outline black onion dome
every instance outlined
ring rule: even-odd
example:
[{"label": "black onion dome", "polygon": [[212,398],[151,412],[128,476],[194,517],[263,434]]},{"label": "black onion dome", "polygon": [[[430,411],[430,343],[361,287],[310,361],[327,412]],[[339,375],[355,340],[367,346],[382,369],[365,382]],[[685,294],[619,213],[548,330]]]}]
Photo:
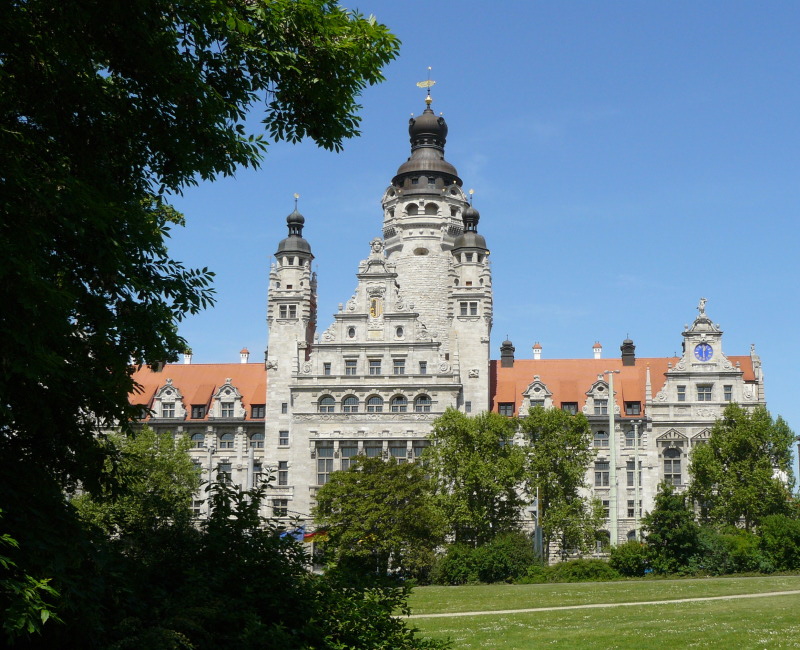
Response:
[{"label": "black onion dome", "polygon": [[462,218],[464,225],[464,232],[455,239],[453,252],[463,249],[478,249],[487,250],[485,238],[477,232],[477,225],[480,219],[480,213],[471,204],[462,212]]},{"label": "black onion dome", "polygon": [[398,168],[393,184],[399,186],[403,186],[403,180],[408,176],[429,174],[443,178],[445,185],[450,185],[454,180],[459,186],[462,184],[455,167],[444,159],[444,148],[448,132],[448,128],[444,118],[435,114],[429,105],[420,116],[409,118],[409,132],[411,147],[411,157]]},{"label": "black onion dome", "polygon": [[278,245],[276,255],[290,253],[301,253],[311,255],[311,247],[307,240],[302,236],[302,232],[305,220],[302,214],[300,214],[296,208],[286,219],[288,228],[288,237],[282,240]]}]

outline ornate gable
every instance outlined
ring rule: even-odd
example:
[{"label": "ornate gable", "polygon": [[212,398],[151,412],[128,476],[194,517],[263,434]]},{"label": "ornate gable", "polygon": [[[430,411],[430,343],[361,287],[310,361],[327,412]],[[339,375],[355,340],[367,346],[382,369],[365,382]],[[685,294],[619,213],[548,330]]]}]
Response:
[{"label": "ornate gable", "polygon": [[186,415],[186,409],[183,403],[183,396],[181,392],[177,387],[173,385],[173,380],[168,378],[165,385],[158,389],[154,397],[153,409],[155,418],[168,418],[185,419]]},{"label": "ornate gable", "polygon": [[242,402],[242,396],[238,389],[232,385],[230,378],[226,378],[226,380],[213,395],[209,412],[209,419],[227,419],[231,418],[240,419],[244,419],[246,414],[244,406]]}]

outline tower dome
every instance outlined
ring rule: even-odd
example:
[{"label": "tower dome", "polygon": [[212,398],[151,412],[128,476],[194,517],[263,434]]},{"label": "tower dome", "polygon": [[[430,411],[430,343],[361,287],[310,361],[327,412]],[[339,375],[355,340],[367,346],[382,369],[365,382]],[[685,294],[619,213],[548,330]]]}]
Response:
[{"label": "tower dome", "polygon": [[485,238],[477,232],[477,225],[480,219],[480,214],[471,204],[462,212],[462,218],[464,225],[464,232],[455,239],[453,248],[453,252],[457,252],[461,249],[474,249],[487,250]]},{"label": "tower dome", "polygon": [[305,218],[298,211],[295,206],[295,210],[286,218],[288,229],[288,237],[279,242],[276,255],[291,253],[300,253],[305,255],[312,256],[310,244],[302,235]]}]

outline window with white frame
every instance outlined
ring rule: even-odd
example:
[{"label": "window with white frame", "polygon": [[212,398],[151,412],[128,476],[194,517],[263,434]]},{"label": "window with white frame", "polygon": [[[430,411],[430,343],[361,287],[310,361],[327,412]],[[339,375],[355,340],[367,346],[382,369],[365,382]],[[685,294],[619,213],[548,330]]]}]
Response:
[{"label": "window with white frame", "polygon": [[406,397],[401,395],[397,395],[399,396],[395,396],[391,399],[390,406],[391,412],[398,413],[403,412],[407,412],[408,408],[408,401]]},{"label": "window with white frame", "polygon": [[729,402],[733,400],[733,385],[724,385],[723,388],[724,401]]},{"label": "window with white frame", "polygon": [[419,374],[422,375],[426,375],[427,373],[427,361],[419,361]]},{"label": "window with white frame", "polygon": [[196,433],[191,436],[191,446],[194,448],[205,448],[205,435],[200,433]]},{"label": "window with white frame", "polygon": [[594,466],[595,474],[595,479],[594,483],[595,487],[609,487],[610,465],[609,461],[597,461]]},{"label": "window with white frame", "polygon": [[288,517],[288,499],[272,499],[272,506],[273,516],[277,518]]},{"label": "window with white frame", "polygon": [[317,485],[324,485],[328,482],[330,474],[333,470],[334,447],[333,442],[324,441],[316,443],[317,469]]},{"label": "window with white frame", "polygon": [[642,442],[642,431],[639,427],[635,428],[631,427],[625,431],[625,448],[632,448],[636,446],[641,446]]},{"label": "window with white frame", "polygon": [[593,446],[596,448],[605,448],[609,447],[609,434],[604,431],[598,431],[594,433],[593,440]]},{"label": "window with white frame", "polygon": [[342,412],[347,413],[354,413],[358,412],[359,403],[358,402],[358,398],[352,395],[345,397],[342,401]]},{"label": "window with white frame", "polygon": [[636,480],[638,479],[638,485],[641,486],[642,476],[642,463],[640,460],[638,466],[638,477],[636,475],[636,470],[635,468],[636,464],[634,460],[628,460],[626,463],[627,487],[636,487]]},{"label": "window with white frame", "polygon": [[217,482],[225,484],[230,484],[232,481],[232,464],[229,462],[220,462],[217,467]]},{"label": "window with white frame", "polygon": [[712,401],[712,384],[698,384],[697,387],[697,401],[704,401],[708,402]]},{"label": "window with white frame", "polygon": [[264,444],[265,434],[262,432],[258,432],[250,435],[250,449],[264,449]]},{"label": "window with white frame", "polygon": [[260,461],[256,461],[258,462],[254,462],[252,470],[253,472],[253,483],[255,487],[262,482],[264,477],[263,467]]},{"label": "window with white frame", "polygon": [[679,385],[676,387],[677,391],[677,401],[680,402],[685,402],[686,400],[686,386],[684,385]]},{"label": "window with white frame", "polygon": [[682,484],[681,467],[681,450],[674,448],[668,448],[663,451],[664,473],[664,482],[669,485],[678,486]]},{"label": "window with white frame", "polygon": [[515,406],[513,402],[509,403],[499,403],[498,410],[499,414],[508,417],[513,417],[514,413],[514,408]]},{"label": "window with white frame", "polygon": [[394,358],[393,361],[393,375],[405,375],[405,358]]},{"label": "window with white frame", "polygon": [[381,359],[369,359],[368,363],[369,369],[369,374],[373,376],[381,375]]},{"label": "window with white frame", "polygon": [[251,405],[251,418],[256,419],[263,419],[265,416],[265,405],[261,404]]},{"label": "window with white frame", "polygon": [[594,398],[594,415],[608,415],[608,399],[600,399]]},{"label": "window with white frame", "polygon": [[572,415],[576,415],[578,411],[578,403],[574,402],[561,402],[561,409],[566,412]]},{"label": "window with white frame", "polygon": [[323,375],[328,376],[332,374],[332,364],[329,362],[324,362],[323,365]]},{"label": "window with white frame", "polygon": [[235,436],[232,432],[224,432],[219,437],[219,449],[234,449]]},{"label": "window with white frame", "polygon": [[333,413],[335,408],[335,399],[331,396],[327,395],[320,398],[318,404],[318,412],[323,413]]},{"label": "window with white frame", "polygon": [[637,416],[641,414],[641,402],[637,401],[625,401],[625,414],[629,416]]},{"label": "window with white frame", "polygon": [[414,404],[414,408],[415,412],[430,412],[432,403],[431,398],[427,395],[419,395],[415,400]]},{"label": "window with white frame", "polygon": [[175,418],[175,402],[161,402],[161,414],[163,418]]},{"label": "window with white frame", "polygon": [[234,417],[234,402],[221,402],[220,405],[221,418],[230,418]]},{"label": "window with white frame", "polygon": [[279,461],[277,469],[278,486],[289,486],[288,474],[289,476],[288,467],[288,461]]},{"label": "window with white frame", "polygon": [[355,376],[357,373],[357,360],[353,359],[345,359],[345,376]]},{"label": "window with white frame", "polygon": [[341,460],[340,466],[342,470],[348,470],[358,455],[358,445],[356,441],[341,441],[339,447],[339,452]]},{"label": "window with white frame", "polygon": [[368,413],[377,413],[383,411],[383,406],[384,402],[382,397],[375,395],[368,397],[366,404],[366,409]]},{"label": "window with white frame", "polygon": [[278,445],[282,447],[289,447],[289,432],[290,431],[286,430],[279,431]]}]

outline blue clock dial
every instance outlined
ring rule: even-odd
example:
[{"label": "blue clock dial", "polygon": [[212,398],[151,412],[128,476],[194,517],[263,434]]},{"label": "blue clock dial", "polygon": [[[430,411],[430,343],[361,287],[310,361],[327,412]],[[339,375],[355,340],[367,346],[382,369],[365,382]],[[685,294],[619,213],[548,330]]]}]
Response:
[{"label": "blue clock dial", "polygon": [[701,361],[708,361],[712,358],[713,354],[713,350],[711,346],[707,343],[701,343],[696,346],[694,350],[694,354],[697,359]]}]

